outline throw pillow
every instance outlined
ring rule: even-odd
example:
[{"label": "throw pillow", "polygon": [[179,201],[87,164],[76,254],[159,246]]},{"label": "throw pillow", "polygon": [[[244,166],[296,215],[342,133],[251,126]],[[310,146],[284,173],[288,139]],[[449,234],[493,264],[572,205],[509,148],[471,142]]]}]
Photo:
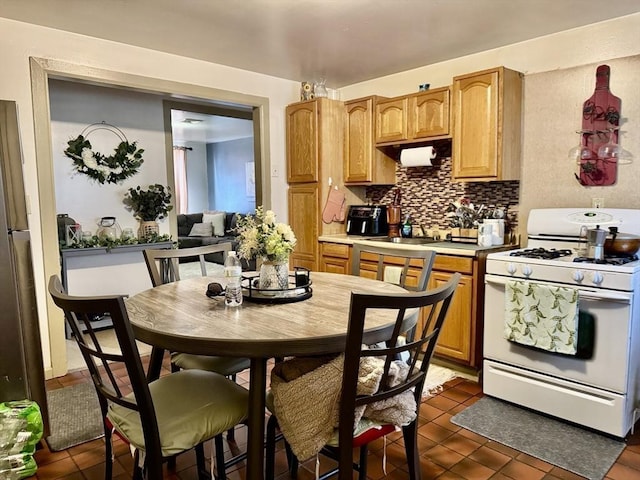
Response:
[{"label": "throw pillow", "polygon": [[224,224],[225,218],[225,212],[218,212],[220,213],[207,214],[203,214],[203,223],[211,223],[213,230],[213,236],[224,236],[225,234]]},{"label": "throw pillow", "polygon": [[212,223],[194,223],[192,228],[188,236],[193,237],[205,237],[212,236]]}]

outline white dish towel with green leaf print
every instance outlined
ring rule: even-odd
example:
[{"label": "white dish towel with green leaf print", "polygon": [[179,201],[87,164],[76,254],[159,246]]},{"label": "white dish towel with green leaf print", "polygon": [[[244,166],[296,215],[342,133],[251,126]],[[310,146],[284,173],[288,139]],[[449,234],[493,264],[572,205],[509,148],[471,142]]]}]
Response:
[{"label": "white dish towel with green leaf print", "polygon": [[505,322],[504,337],[511,341],[553,352],[571,355],[575,355],[577,350],[578,316],[578,290],[573,288],[550,286],[527,281],[508,281],[505,288]]}]

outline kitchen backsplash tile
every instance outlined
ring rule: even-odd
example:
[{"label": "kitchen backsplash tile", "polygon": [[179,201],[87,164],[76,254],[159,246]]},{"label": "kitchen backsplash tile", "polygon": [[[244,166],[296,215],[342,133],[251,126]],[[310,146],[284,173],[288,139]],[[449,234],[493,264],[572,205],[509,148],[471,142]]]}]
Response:
[{"label": "kitchen backsplash tile", "polygon": [[437,158],[432,167],[408,168],[396,167],[397,185],[393,186],[375,186],[367,187],[366,192],[367,197],[373,203],[383,204],[387,205],[391,203],[396,189],[400,188],[402,193],[401,205],[403,218],[408,213],[413,223],[429,228],[438,227],[446,230],[450,227],[448,220],[445,215],[450,204],[462,197],[466,197],[473,203],[478,206],[482,204],[491,207],[507,208],[507,223],[511,229],[515,229],[517,225],[519,194],[519,181],[488,182],[470,183],[452,182],[451,177],[452,164],[450,158]]}]

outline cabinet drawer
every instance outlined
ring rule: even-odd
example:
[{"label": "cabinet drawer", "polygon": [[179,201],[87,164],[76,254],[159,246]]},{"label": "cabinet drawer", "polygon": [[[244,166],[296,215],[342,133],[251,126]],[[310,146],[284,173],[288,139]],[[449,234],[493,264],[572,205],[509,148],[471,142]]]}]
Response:
[{"label": "cabinet drawer", "polygon": [[433,270],[437,270],[451,272],[459,272],[463,274],[472,274],[473,270],[473,258],[469,257],[460,257],[437,254],[434,261]]},{"label": "cabinet drawer", "polygon": [[329,243],[322,243],[322,255],[347,259],[349,258],[349,245],[345,244]]}]

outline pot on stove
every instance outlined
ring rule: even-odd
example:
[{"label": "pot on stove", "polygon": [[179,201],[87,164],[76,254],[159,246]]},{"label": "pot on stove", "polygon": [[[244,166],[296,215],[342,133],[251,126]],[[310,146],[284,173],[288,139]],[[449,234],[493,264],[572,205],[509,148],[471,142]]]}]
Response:
[{"label": "pot on stove", "polygon": [[604,244],[604,252],[608,255],[618,255],[616,256],[633,255],[640,249],[640,236],[623,233],[619,233],[617,227],[609,227],[609,234],[606,238]]}]

